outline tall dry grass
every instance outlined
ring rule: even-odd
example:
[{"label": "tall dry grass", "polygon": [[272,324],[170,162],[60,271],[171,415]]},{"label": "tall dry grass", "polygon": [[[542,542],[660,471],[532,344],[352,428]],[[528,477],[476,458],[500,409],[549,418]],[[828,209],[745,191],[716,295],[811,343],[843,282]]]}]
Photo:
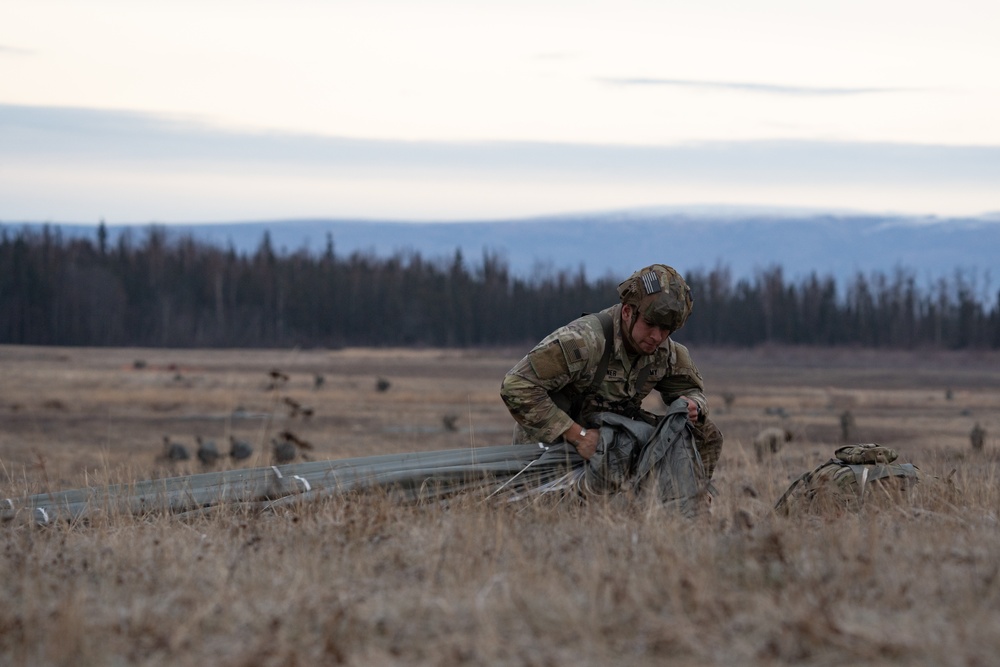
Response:
[{"label": "tall dry grass", "polygon": [[1000,647],[997,492],[980,481],[972,494],[927,491],[906,505],[831,516],[778,517],[736,488],[725,488],[710,517],[690,522],[659,509],[611,502],[500,504],[470,494],[445,504],[409,505],[383,493],[352,495],[260,516],[224,510],[193,520],[108,514],[88,525],[8,526],[3,531],[0,656],[7,665],[159,664],[278,665],[301,664],[827,664],[990,664]]},{"label": "tall dry grass", "polygon": [[[18,521],[0,525],[0,665],[590,664],[767,665],[775,664],[990,665],[1000,653],[1000,493],[995,438],[980,455],[968,450],[966,409],[988,424],[1000,386],[981,374],[963,385],[946,366],[931,384],[921,375],[899,384],[906,367],[895,370],[886,386],[851,388],[858,379],[838,365],[826,376],[811,365],[783,367],[722,356],[701,367],[716,388],[737,393],[730,409],[715,415],[727,436],[712,514],[691,522],[654,507],[620,501],[503,503],[472,493],[434,504],[406,504],[387,492],[355,494],[260,514],[225,507],[197,517],[131,516],[108,509],[86,522],[36,527]],[[246,402],[281,420],[257,379],[275,359],[207,355],[188,393],[130,392],[138,382],[174,390],[168,378],[136,377],[119,356],[93,365],[56,359],[17,366],[15,351],[4,358],[25,383],[16,395],[7,383],[0,390],[0,407],[8,418],[0,435],[0,498],[91,482],[114,483],[187,470],[153,466],[162,430],[221,428],[229,405]],[[317,440],[317,457],[332,456],[366,441],[401,448],[488,445],[492,428],[502,428],[502,407],[490,403],[498,379],[490,375],[510,359],[478,360],[484,377],[463,377],[465,359],[427,353],[372,369],[370,359],[322,357],[333,388],[325,399],[304,386],[291,388],[327,414],[301,429]],[[931,477],[903,504],[871,503],[861,511],[777,516],[770,509],[793,477],[828,459],[837,443],[837,416],[848,399],[858,418],[860,441],[877,432]],[[748,440],[758,427],[781,420],[794,426],[798,436],[773,458],[758,463]],[[442,412],[460,409],[472,425],[484,424],[484,432],[433,430]],[[374,376],[403,368],[384,397],[369,387]],[[172,421],[150,406],[166,395],[178,404]],[[777,403],[787,410],[785,419],[764,411]],[[65,408],[45,408],[55,393]],[[12,440],[22,437],[35,444],[23,449]],[[373,435],[353,425],[384,427]],[[102,415],[97,396],[109,397]]]}]

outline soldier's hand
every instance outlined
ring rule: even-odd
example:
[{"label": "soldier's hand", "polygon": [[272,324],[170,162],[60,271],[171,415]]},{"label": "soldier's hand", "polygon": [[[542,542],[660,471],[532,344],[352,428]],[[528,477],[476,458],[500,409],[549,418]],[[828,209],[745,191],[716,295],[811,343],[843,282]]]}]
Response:
[{"label": "soldier's hand", "polygon": [[582,427],[575,425],[563,433],[563,438],[572,445],[583,458],[588,460],[595,454],[599,441],[600,430],[596,428],[592,429],[585,429]]},{"label": "soldier's hand", "polygon": [[696,422],[699,416],[699,406],[694,400],[687,397],[682,397],[687,401],[688,407],[688,417],[691,422]]}]

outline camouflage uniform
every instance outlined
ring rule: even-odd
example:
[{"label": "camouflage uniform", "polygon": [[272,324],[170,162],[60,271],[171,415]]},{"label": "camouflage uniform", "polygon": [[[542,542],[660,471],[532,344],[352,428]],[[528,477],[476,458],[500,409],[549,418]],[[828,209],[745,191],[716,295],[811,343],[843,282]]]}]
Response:
[{"label": "camouflage uniform", "polygon": [[[552,443],[561,441],[561,435],[577,421],[588,427],[596,426],[594,416],[598,413],[609,412],[654,424],[658,417],[640,407],[643,399],[654,390],[659,391],[665,404],[669,405],[681,395],[696,401],[699,409],[698,423],[694,425],[696,446],[710,478],[722,448],[722,434],[707,417],[709,410],[702,378],[686,347],[668,338],[653,354],[636,356],[633,362],[627,353],[621,328],[621,303],[602,311],[612,318],[614,341],[606,374],[594,393],[588,395],[605,348],[605,334],[597,315],[583,316],[553,332],[539,343],[506,374],[501,387],[501,396],[518,424],[515,442]],[[582,405],[572,416],[566,409],[582,396]]]}]

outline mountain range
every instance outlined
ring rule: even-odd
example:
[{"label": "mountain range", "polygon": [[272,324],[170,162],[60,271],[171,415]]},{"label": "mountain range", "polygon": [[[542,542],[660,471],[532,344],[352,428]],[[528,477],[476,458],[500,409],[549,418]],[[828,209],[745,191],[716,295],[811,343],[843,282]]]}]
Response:
[{"label": "mountain range", "polygon": [[[415,222],[337,219],[299,219],[218,223],[161,225],[171,237],[189,235],[200,241],[251,253],[258,248],[266,231],[275,251],[322,253],[331,237],[336,255],[342,258],[356,252],[385,257],[399,253],[419,253],[426,261],[453,261],[458,250],[469,268],[480,265],[485,252],[502,258],[513,275],[524,277],[551,275],[555,271],[584,272],[588,279],[626,276],[637,268],[655,262],[667,263],[684,272],[727,267],[735,279],[751,278],[760,271],[780,266],[786,279],[798,280],[814,272],[821,277],[832,276],[841,284],[859,274],[892,274],[901,269],[913,275],[920,286],[961,275],[990,301],[990,277],[1000,262],[1000,213],[966,218],[919,217],[830,211],[706,206],[700,207],[639,209],[502,220],[456,222]],[[96,235],[96,225],[52,224],[65,236]],[[108,225],[111,241],[128,228],[138,241],[150,224]],[[21,228],[26,223],[4,223],[6,230]]]}]

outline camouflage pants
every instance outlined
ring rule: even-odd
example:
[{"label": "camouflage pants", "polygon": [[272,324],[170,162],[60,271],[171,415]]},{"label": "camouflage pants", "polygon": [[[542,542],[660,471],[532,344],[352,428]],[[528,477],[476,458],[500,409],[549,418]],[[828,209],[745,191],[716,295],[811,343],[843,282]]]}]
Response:
[{"label": "camouflage pants", "polygon": [[705,418],[704,422],[692,424],[694,432],[694,442],[702,460],[707,479],[711,479],[721,454],[723,443],[723,434],[711,420]]}]

